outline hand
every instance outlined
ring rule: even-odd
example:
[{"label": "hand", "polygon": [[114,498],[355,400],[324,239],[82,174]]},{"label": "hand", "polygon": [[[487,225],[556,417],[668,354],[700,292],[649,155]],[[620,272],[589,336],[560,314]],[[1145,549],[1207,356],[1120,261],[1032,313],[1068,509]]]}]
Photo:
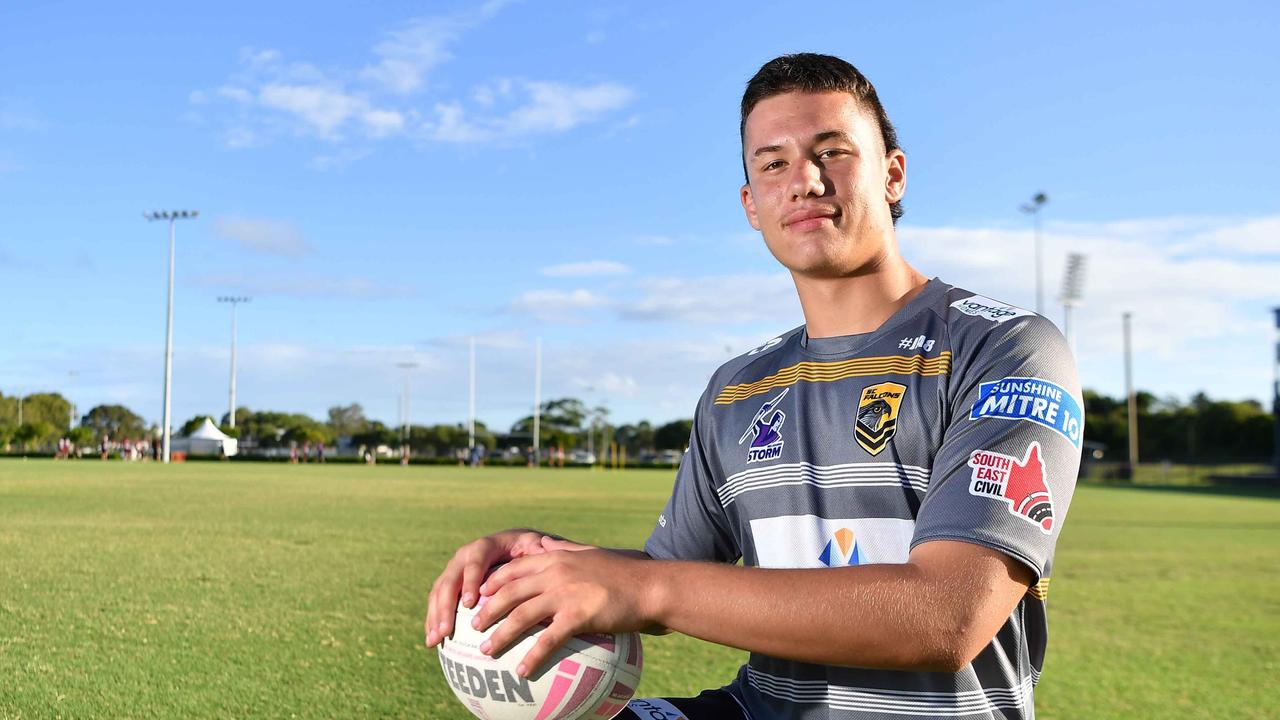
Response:
[{"label": "hand", "polygon": [[550,618],[550,623],[542,632],[538,641],[517,666],[517,674],[526,677],[539,667],[568,639],[581,633],[638,631],[653,625],[648,562],[606,550],[583,549],[579,550],[556,550],[515,560],[494,571],[479,589],[488,599],[476,615],[474,626],[482,632],[501,619],[506,618],[480,649],[491,656],[499,654],[539,622]]},{"label": "hand", "polygon": [[494,564],[546,552],[541,543],[547,536],[535,530],[517,529],[495,533],[460,547],[433,584],[429,598],[429,607],[424,625],[425,639],[427,647],[435,646],[453,633],[459,597],[466,608],[473,607],[479,598],[479,586],[485,575]]}]

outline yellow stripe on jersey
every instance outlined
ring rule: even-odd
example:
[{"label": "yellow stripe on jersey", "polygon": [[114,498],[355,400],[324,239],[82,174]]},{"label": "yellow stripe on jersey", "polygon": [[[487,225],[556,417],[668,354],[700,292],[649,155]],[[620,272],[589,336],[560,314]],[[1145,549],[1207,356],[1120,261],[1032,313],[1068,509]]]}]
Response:
[{"label": "yellow stripe on jersey", "polygon": [[803,361],[783,369],[756,382],[727,386],[720,391],[713,402],[718,405],[730,404],[776,388],[789,386],[799,382],[832,382],[854,377],[874,376],[894,374],[903,375],[935,376],[948,374],[951,367],[951,351],[944,351],[934,358],[925,358],[920,355],[877,356],[833,362]]},{"label": "yellow stripe on jersey", "polygon": [[1034,585],[1029,588],[1027,594],[1036,599],[1042,602],[1046,602],[1049,589],[1050,577],[1043,577]]}]

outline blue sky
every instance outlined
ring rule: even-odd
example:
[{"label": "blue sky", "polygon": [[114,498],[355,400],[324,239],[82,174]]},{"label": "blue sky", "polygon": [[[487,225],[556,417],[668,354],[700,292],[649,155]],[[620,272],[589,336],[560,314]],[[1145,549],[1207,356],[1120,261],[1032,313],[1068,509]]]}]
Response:
[{"label": "blue sky", "polygon": [[185,9],[168,4],[8,3],[0,7],[0,281],[9,311],[0,356],[0,391],[62,390],[81,407],[117,401],[160,419],[167,232],[142,211],[198,208],[200,219],[179,224],[175,313],[174,419],[225,411],[230,316],[217,295],[250,294],[240,313],[240,405],[322,414],[329,405],[360,401],[372,416],[395,422],[401,385],[397,362],[414,361],[412,412],[415,423],[465,418],[467,337],[478,338],[480,419],[502,428],[532,404],[534,338],[544,338],[544,398],[570,394],[608,405],[617,421],[686,417],[717,364],[802,321],[790,283],[741,216],[737,106],[743,84],[761,63],[780,53],[811,50],[842,55],[873,79],[907,150],[909,183],[899,236],[904,254],[925,273],[1016,304],[1033,305],[1032,234],[1018,204],[1045,190],[1046,287],[1055,296],[1068,250],[1090,256],[1078,351],[1085,386],[1121,393],[1120,312],[1134,311],[1137,383],[1159,394],[1265,398],[1271,389],[1270,307],[1280,304],[1280,194],[1276,189],[1280,12],[1268,3],[1119,4],[921,3],[902,9],[861,2],[804,9],[740,3],[524,3],[225,3]]}]

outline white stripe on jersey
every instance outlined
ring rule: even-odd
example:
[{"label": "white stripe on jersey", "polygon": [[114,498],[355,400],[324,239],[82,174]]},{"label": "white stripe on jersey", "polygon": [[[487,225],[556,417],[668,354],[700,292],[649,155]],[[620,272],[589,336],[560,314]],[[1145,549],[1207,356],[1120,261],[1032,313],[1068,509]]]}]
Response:
[{"label": "white stripe on jersey", "polygon": [[825,489],[840,487],[897,487],[905,484],[922,493],[927,491],[930,469],[922,467],[889,462],[867,463],[850,463],[837,465],[823,466],[800,462],[748,469],[730,476],[717,491],[723,506],[727,507],[741,495],[749,491],[795,485],[810,484]]},{"label": "white stripe on jersey", "polygon": [[762,693],[793,702],[822,704],[832,709],[928,717],[994,714],[1001,709],[1026,709],[1032,695],[1032,678],[1026,677],[1018,688],[993,688],[954,692],[901,691],[831,685],[822,680],[804,681],[779,677],[748,667],[748,679],[754,687]]}]

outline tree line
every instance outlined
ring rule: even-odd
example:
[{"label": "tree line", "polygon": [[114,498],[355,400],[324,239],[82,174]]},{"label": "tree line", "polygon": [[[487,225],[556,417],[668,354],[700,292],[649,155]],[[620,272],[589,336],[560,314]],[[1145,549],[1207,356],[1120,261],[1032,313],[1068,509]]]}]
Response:
[{"label": "tree line", "polygon": [[[1274,440],[1272,415],[1257,401],[1215,400],[1200,392],[1185,402],[1143,391],[1137,394],[1140,456],[1146,461],[1167,460],[1182,463],[1258,462],[1271,458]],[[83,447],[108,439],[117,441],[150,439],[159,434],[156,427],[122,404],[102,404],[75,419],[70,402],[58,393],[42,392],[19,398],[0,393],[0,448],[45,449],[64,437]],[[225,413],[217,423],[225,433],[239,438],[247,447],[274,448],[306,443],[336,445],[340,438],[349,438],[351,445],[399,447],[404,441],[403,429],[367,417],[360,404],[329,407],[324,421],[302,414],[237,408],[234,429]],[[614,442],[632,456],[648,451],[682,450],[687,444],[693,421],[684,419],[658,425],[647,422],[613,424],[605,407],[590,407],[576,397],[552,399],[543,404],[539,425],[540,445],[571,450],[593,445],[598,451]],[[1123,460],[1127,451],[1127,406],[1125,400],[1086,390],[1084,394],[1086,417],[1085,439],[1105,446],[1107,459]],[[465,423],[410,426],[407,443],[416,455],[443,456],[468,445],[469,433]],[[493,449],[501,437],[520,446],[532,445],[533,414],[518,419],[505,433],[476,422],[476,442]],[[206,416],[200,414],[184,423],[177,431],[186,435],[202,425]]]}]

